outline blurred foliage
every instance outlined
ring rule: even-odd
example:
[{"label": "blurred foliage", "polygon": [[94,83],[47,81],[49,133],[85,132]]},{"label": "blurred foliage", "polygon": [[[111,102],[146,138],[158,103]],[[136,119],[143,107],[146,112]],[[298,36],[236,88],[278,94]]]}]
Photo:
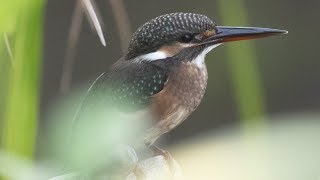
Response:
[{"label": "blurred foliage", "polygon": [[177,161],[181,164],[184,174],[185,179],[203,179],[244,180],[295,180],[318,179],[320,176],[320,157],[318,154],[320,150],[320,130],[319,114],[307,113],[309,114],[290,114],[270,117],[266,120],[271,123],[262,132],[259,126],[251,132],[251,136],[242,136],[243,132],[233,128],[217,132],[213,132],[196,137],[188,142],[176,146],[172,152]]},{"label": "blurred foliage", "polygon": [[[81,99],[80,95],[75,97],[59,101],[48,117],[50,121],[47,127],[47,135],[48,139],[43,139],[42,146],[47,148],[41,148],[45,151],[46,157],[55,157],[51,160],[57,161],[58,164],[63,165],[65,169],[71,169],[84,170],[88,171],[103,168],[107,170],[117,167],[115,162],[119,161],[119,150],[121,153],[122,145],[135,145],[137,144],[144,147],[143,138],[148,125],[148,120],[152,119],[151,115],[145,112],[143,118],[137,113],[130,113],[124,114],[116,109],[114,108],[122,105],[113,104],[105,104],[105,106],[90,108],[83,111],[79,109],[75,119],[74,116],[74,111],[70,108],[77,99]],[[101,101],[97,100],[99,102],[92,102],[97,104]],[[82,116],[77,116],[79,114]]]},{"label": "blurred foliage", "polygon": [[[233,128],[222,129],[218,132],[212,132],[201,135],[175,145],[171,150],[173,156],[177,161],[181,165],[184,179],[197,179],[254,180],[258,179],[265,180],[292,180],[317,179],[320,175],[320,157],[317,155],[320,150],[320,142],[318,139],[320,135],[320,131],[319,114],[291,114],[271,117],[268,121],[272,123],[261,132],[259,128],[252,132],[251,136],[241,136],[242,132],[237,129]],[[52,160],[50,164],[42,162],[31,163],[20,158],[14,157],[0,151],[0,174],[4,174],[12,179],[21,180],[27,179],[40,180],[46,179],[66,173],[59,171],[61,164],[54,165]],[[138,126],[127,125],[123,129],[123,124],[112,120],[106,124],[115,126],[116,133],[110,132],[104,139],[88,138],[80,142],[85,149],[83,156],[88,153],[97,152],[95,148],[88,148],[95,144],[104,143],[106,146],[106,141],[111,144],[126,137],[125,139],[132,135],[133,129]],[[109,169],[108,163],[113,162],[109,155],[111,149],[105,151],[101,151],[90,158],[79,158],[80,162],[84,167],[105,168]],[[55,178],[60,180],[83,179],[91,179],[93,178],[83,177],[87,174],[80,174],[78,170],[74,172],[68,172],[66,175]],[[66,133],[62,131],[55,131],[56,137],[65,137],[62,134]],[[92,133],[97,134],[96,129],[88,128],[86,133]],[[70,153],[79,151],[79,149],[69,148],[63,148],[68,149]],[[102,177],[106,178],[108,174],[107,171],[103,171]],[[118,133],[123,133],[127,135],[118,138]],[[145,168],[155,168],[154,163]],[[114,163],[112,167],[118,167]],[[89,164],[82,164],[87,161]],[[51,146],[53,149],[58,147]],[[264,149],[261,155],[261,149]],[[60,138],[56,139],[61,142]],[[111,147],[112,150],[117,148]]]},{"label": "blurred foliage", "polygon": [[[37,129],[39,92],[39,87],[42,47],[43,9],[44,1],[40,0],[10,0],[10,1],[0,1],[0,32],[1,36],[0,51],[1,79],[0,77],[1,105],[0,116],[2,120],[1,131],[2,147],[5,151],[23,156],[31,159],[33,155]],[[4,34],[8,35],[9,47],[4,42]],[[9,49],[12,51],[13,59],[7,54]]]},{"label": "blurred foliage", "polygon": [[[262,122],[265,111],[264,97],[264,93],[261,86],[262,84],[259,72],[259,68],[256,61],[257,57],[253,44],[249,40],[244,42],[237,42],[232,44],[228,44],[227,48],[227,57],[231,74],[235,99],[236,104],[237,103],[239,111],[243,126],[247,127],[252,125],[258,122]],[[236,1],[226,0],[219,0],[217,4],[218,4],[218,9],[221,15],[221,22],[226,25],[235,26],[240,24],[242,26],[246,26],[251,23],[249,23],[249,16],[248,11],[245,4],[245,1],[241,0]]]},{"label": "blurred foliage", "polygon": [[11,0],[9,1],[1,0],[0,5],[1,3],[0,10],[0,32],[4,32],[11,33],[15,31],[16,31],[16,27],[17,21],[20,11],[21,10],[28,5],[26,0],[21,0],[23,1],[17,0]]},{"label": "blurred foliage", "polygon": [[[121,106],[115,104],[97,107],[86,111],[78,118],[74,118],[75,112],[73,107],[79,99],[83,99],[83,94],[79,95],[75,92],[74,95],[57,101],[55,105],[48,114],[49,123],[42,128],[47,129],[38,142],[42,156],[38,158],[38,161],[30,161],[30,156],[21,153],[19,154],[11,149],[5,148],[4,151],[0,150],[0,175],[10,179],[22,180],[27,179],[42,180],[51,178],[66,173],[76,174],[76,178],[86,176],[91,178],[97,176],[106,176],[115,173],[125,173],[125,177],[132,168],[135,161],[129,156],[132,151],[130,146],[134,147],[133,153],[137,150],[145,151],[145,146],[143,142],[145,133],[148,126],[148,120],[153,119],[149,113],[143,113],[143,119],[139,113],[135,116],[130,113],[124,114],[114,108]],[[20,139],[24,141],[25,137]],[[99,102],[91,102],[94,104]]]}]

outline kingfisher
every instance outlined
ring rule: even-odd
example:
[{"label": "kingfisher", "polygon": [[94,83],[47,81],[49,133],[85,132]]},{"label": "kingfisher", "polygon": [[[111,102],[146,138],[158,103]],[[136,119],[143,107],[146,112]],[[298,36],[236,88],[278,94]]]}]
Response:
[{"label": "kingfisher", "polygon": [[201,102],[207,86],[208,75],[205,60],[206,54],[223,43],[242,40],[246,40],[265,37],[275,35],[286,34],[288,31],[276,29],[252,27],[241,27],[217,26],[211,19],[204,15],[192,13],[178,13],[172,13],[159,16],[143,24],[133,35],[128,47],[127,53],[117,61],[104,73],[98,77],[88,91],[86,96],[81,106],[76,119],[81,118],[88,110],[97,108],[102,109],[108,105],[115,104],[113,107],[117,108],[126,115],[128,123],[134,123],[130,117],[143,112],[149,113],[151,126],[144,134],[144,142],[147,147],[159,152],[159,149],[153,143],[162,135],[171,131],[184,121],[193,112],[194,112]]}]

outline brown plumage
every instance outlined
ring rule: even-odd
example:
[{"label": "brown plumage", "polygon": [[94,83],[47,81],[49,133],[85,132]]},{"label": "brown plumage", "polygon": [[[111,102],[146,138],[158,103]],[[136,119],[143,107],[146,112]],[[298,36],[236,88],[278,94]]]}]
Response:
[{"label": "brown plumage", "polygon": [[201,67],[196,66],[193,62],[182,62],[181,63],[170,72],[169,71],[168,81],[162,91],[153,96],[152,101],[152,109],[156,115],[157,121],[155,126],[150,130],[150,134],[147,135],[146,140],[147,144],[151,144],[159,137],[163,134],[173,129],[182,122],[197,108],[201,101],[206,89],[207,83],[207,70],[205,66]]}]

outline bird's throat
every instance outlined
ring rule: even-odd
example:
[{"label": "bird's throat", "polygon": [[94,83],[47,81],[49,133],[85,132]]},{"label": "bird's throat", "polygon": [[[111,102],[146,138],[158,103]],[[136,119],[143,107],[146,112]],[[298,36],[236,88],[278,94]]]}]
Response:
[{"label": "bird's throat", "polygon": [[222,44],[220,43],[221,44],[217,44],[207,47],[192,61],[197,67],[201,68],[205,67],[205,57],[207,54],[208,53],[213,49],[219,46],[220,45]]}]

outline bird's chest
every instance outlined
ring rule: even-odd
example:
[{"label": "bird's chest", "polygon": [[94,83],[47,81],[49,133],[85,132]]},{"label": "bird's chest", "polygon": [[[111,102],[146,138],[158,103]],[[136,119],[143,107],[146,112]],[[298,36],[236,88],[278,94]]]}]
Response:
[{"label": "bird's chest", "polygon": [[195,110],[200,103],[205,92],[207,84],[207,70],[205,64],[202,66],[198,66],[193,63],[189,62],[184,62],[175,68],[170,72],[167,84],[161,92],[155,96],[154,100],[155,107],[158,114],[160,115],[161,119],[165,119],[170,116],[175,115],[177,119],[185,119],[189,114]]}]

